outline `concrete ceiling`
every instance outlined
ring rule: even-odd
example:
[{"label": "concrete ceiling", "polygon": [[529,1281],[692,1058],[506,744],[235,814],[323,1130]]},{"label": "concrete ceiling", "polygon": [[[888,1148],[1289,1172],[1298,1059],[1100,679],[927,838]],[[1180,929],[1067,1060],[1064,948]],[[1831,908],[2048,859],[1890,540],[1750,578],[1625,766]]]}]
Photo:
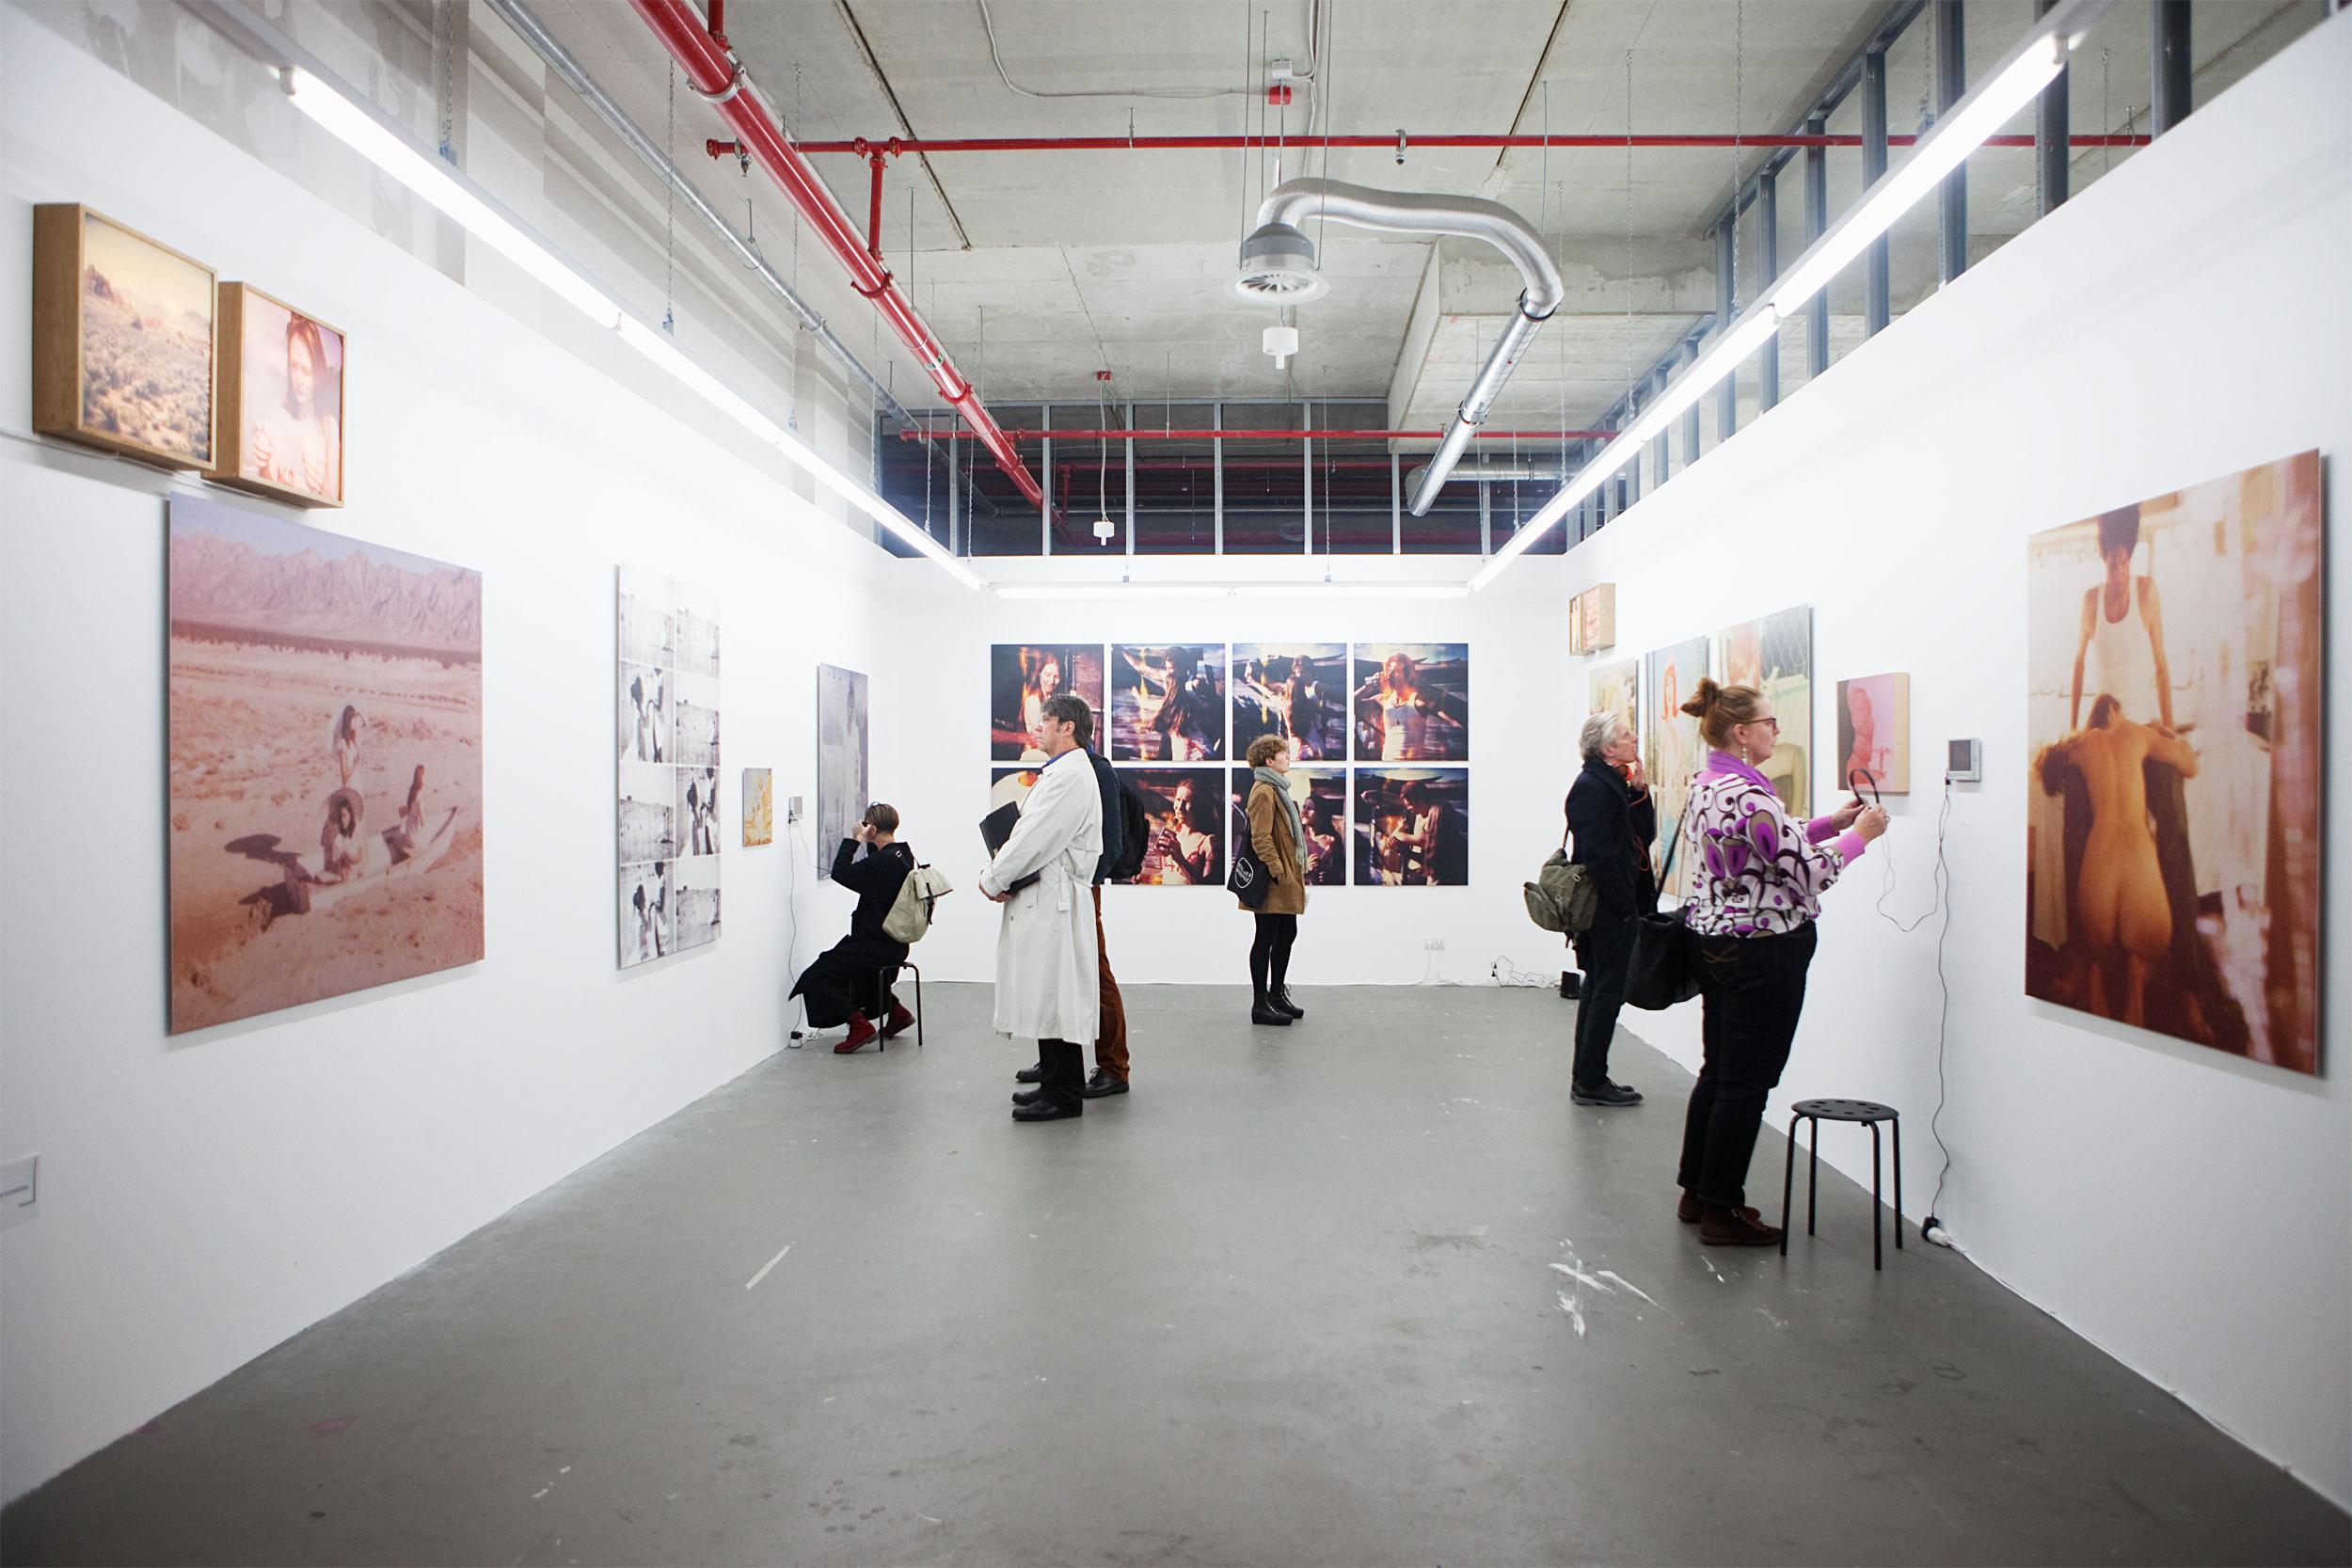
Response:
[{"label": "concrete ceiling", "polygon": [[[1313,57],[1309,0],[989,0],[1004,71],[1024,88],[1105,96],[1026,98],[997,76],[977,0],[731,0],[726,30],[769,102],[799,139],[1260,134],[1262,58],[1287,58],[1318,78],[1289,109],[1288,132],[1583,134],[1787,131],[1890,8],[1881,0],[1324,0]],[[1122,150],[931,154],[889,165],[882,232],[886,261],[991,403],[1095,399],[1095,370],[1112,370],[1114,395],[1140,401],[1387,396],[1396,422],[1433,427],[1448,417],[1518,294],[1517,276],[1481,246],[1383,240],[1333,229],[1321,245],[1330,293],[1296,312],[1302,350],[1285,373],[1259,350],[1271,312],[1230,294],[1235,246],[1275,169],[1260,153]],[[1542,228],[1569,283],[1569,303],[1520,368],[1495,419],[1528,428],[1590,424],[1714,303],[1714,248],[1704,233],[1761,151],[1512,150],[1352,150],[1283,159],[1283,175],[1310,172],[1382,187],[1474,194],[1508,203]],[[642,123],[660,132],[669,109],[668,58],[628,8],[612,0],[540,0],[543,16]],[[2077,57],[2073,103],[2078,131],[2145,121],[2147,8],[2121,6]],[[2196,7],[2197,94],[2207,98],[2315,19],[2321,0],[2235,0]],[[1971,233],[1983,250],[2032,220],[2031,154],[1993,149],[1970,164]],[[770,258],[785,259],[792,216],[762,175],[709,165],[705,189],[750,203]],[[1972,81],[2030,24],[2033,0],[1971,0],[1966,13]],[[798,267],[803,291],[862,353],[871,314],[812,244]],[[1926,96],[1926,28],[1915,24],[1889,55],[1890,121],[1899,132],[1918,123]],[[1931,214],[1915,214],[1897,239],[1897,309],[1931,288]],[[853,156],[814,159],[846,211],[864,221],[868,173]],[[715,114],[681,91],[675,133],[681,150],[724,131]],[[926,379],[885,335],[871,343],[912,403]],[[1858,189],[1858,158],[1830,157],[1833,213]],[[1803,248],[1793,179],[1783,205],[1782,261]],[[2116,160],[2093,151],[2076,159],[2079,184]],[[1851,100],[1831,128],[1858,130]]]}]

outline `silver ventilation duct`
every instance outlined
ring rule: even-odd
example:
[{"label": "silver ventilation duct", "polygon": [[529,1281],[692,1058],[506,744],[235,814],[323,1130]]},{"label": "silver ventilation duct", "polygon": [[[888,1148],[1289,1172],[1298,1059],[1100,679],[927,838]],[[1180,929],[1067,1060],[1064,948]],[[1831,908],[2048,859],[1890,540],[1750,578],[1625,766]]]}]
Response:
[{"label": "silver ventilation duct", "polygon": [[1244,298],[1292,305],[1322,292],[1322,279],[1305,224],[1314,218],[1379,232],[1476,239],[1497,247],[1517,267],[1526,284],[1511,323],[1476,376],[1410,502],[1412,515],[1423,515],[1541,325],[1565,301],[1565,286],[1539,235],[1518,214],[1496,202],[1448,195],[1387,191],[1311,178],[1288,181],[1270,193],[1260,208],[1258,228],[1243,243],[1236,290]]},{"label": "silver ventilation duct", "polygon": [[[1439,483],[1450,483],[1539,482],[1563,483],[1568,472],[1556,463],[1528,463],[1490,462],[1458,466],[1439,480]],[[1405,474],[1406,486],[1418,491],[1434,464],[1421,464]]]}]

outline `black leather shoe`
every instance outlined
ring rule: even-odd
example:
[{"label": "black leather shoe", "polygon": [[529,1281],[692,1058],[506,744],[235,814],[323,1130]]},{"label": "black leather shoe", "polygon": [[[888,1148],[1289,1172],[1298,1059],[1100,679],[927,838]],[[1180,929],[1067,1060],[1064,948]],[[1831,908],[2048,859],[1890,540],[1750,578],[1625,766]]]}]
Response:
[{"label": "black leather shoe", "polygon": [[1109,1078],[1098,1069],[1081,1088],[1082,1098],[1096,1099],[1130,1092],[1127,1080]]},{"label": "black leather shoe", "polygon": [[1597,1085],[1572,1085],[1571,1098],[1575,1104],[1608,1107],[1631,1106],[1642,1102],[1643,1098],[1639,1092],[1626,1086],[1605,1080]]},{"label": "black leather shoe", "polygon": [[1041,1097],[1036,1102],[1015,1106],[1011,1113],[1012,1119],[1019,1122],[1032,1122],[1076,1117],[1082,1115],[1082,1105],[1078,1103],[1067,1103]]},{"label": "black leather shoe", "polygon": [[1286,1014],[1294,1020],[1304,1019],[1306,1013],[1293,1002],[1285,987],[1271,991],[1268,999],[1272,1009]]},{"label": "black leather shoe", "polygon": [[1276,1010],[1269,1002],[1261,1001],[1253,1005],[1251,1019],[1253,1024],[1287,1026],[1293,1022],[1289,1014]]},{"label": "black leather shoe", "polygon": [[1019,1070],[1015,1074],[1016,1082],[1027,1085],[1033,1085],[1041,1082],[1043,1066],[1040,1063]]},{"label": "black leather shoe", "polygon": [[1010,1098],[1013,1104],[1017,1106],[1026,1106],[1037,1102],[1042,1096],[1044,1092],[1041,1086],[1034,1086],[1014,1091]]}]

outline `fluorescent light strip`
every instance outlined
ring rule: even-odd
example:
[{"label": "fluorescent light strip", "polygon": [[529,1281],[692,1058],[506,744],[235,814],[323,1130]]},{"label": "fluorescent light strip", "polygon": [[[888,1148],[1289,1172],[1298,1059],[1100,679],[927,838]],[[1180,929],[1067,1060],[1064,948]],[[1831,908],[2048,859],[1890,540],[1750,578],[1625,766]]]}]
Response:
[{"label": "fluorescent light strip", "polygon": [[1466,583],[1402,583],[1391,585],[1359,582],[1336,583],[1315,581],[1292,584],[1252,583],[1179,583],[1124,582],[998,583],[993,586],[997,597],[1013,600],[1074,600],[1104,597],[1210,599],[1230,598],[1281,598],[1450,599],[1466,597],[1470,589]]},{"label": "fluorescent light strip", "polygon": [[1467,583],[1471,591],[1485,588],[1569,512],[1637,457],[1641,447],[1728,375],[1804,305],[2012,117],[2026,109],[2062,68],[2069,53],[2115,0],[2061,0],[1983,82],[1962,98],[1870,190],[1791,265],[1754,305],[1561,489]]},{"label": "fluorescent light strip", "polygon": [[880,495],[836,467],[679,347],[669,334],[637,318],[465,180],[455,170],[379,116],[371,106],[302,66],[283,71],[291,102],[304,114],[600,325],[614,330],[621,341],[751,434],[780,451],[789,461],[971,589],[985,588],[986,580]]}]

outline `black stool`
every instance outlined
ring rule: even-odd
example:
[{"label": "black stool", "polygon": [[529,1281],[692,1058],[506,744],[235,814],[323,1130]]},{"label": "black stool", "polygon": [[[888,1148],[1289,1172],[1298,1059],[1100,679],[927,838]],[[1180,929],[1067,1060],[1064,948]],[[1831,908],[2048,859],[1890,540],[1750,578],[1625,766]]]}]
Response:
[{"label": "black stool", "polygon": [[[922,1048],[924,1032],[921,974],[918,966],[909,961],[902,960],[883,967],[879,974],[880,1009],[885,1022],[889,1011],[895,1001],[895,982],[900,971],[913,972],[915,982],[915,1001],[914,1011],[918,1048]],[[887,1037],[878,1036],[878,1046],[881,1051],[887,1052]]]},{"label": "black stool", "polygon": [[1880,1188],[1881,1164],[1879,1124],[1883,1121],[1891,1126],[1895,1164],[1896,1246],[1902,1249],[1901,1165],[1899,1114],[1892,1107],[1876,1102],[1846,1099],[1813,1099],[1793,1104],[1785,1173],[1780,1253],[1786,1257],[1793,1180],[1793,1164],[1799,1121],[1812,1121],[1812,1138],[1808,1182],[1807,1234],[1815,1234],[1817,1210],[1820,1124],[1823,1119],[1862,1123],[1869,1126],[1873,1143],[1873,1232],[1874,1268],[1883,1270],[1883,1245],[1880,1222]]}]

